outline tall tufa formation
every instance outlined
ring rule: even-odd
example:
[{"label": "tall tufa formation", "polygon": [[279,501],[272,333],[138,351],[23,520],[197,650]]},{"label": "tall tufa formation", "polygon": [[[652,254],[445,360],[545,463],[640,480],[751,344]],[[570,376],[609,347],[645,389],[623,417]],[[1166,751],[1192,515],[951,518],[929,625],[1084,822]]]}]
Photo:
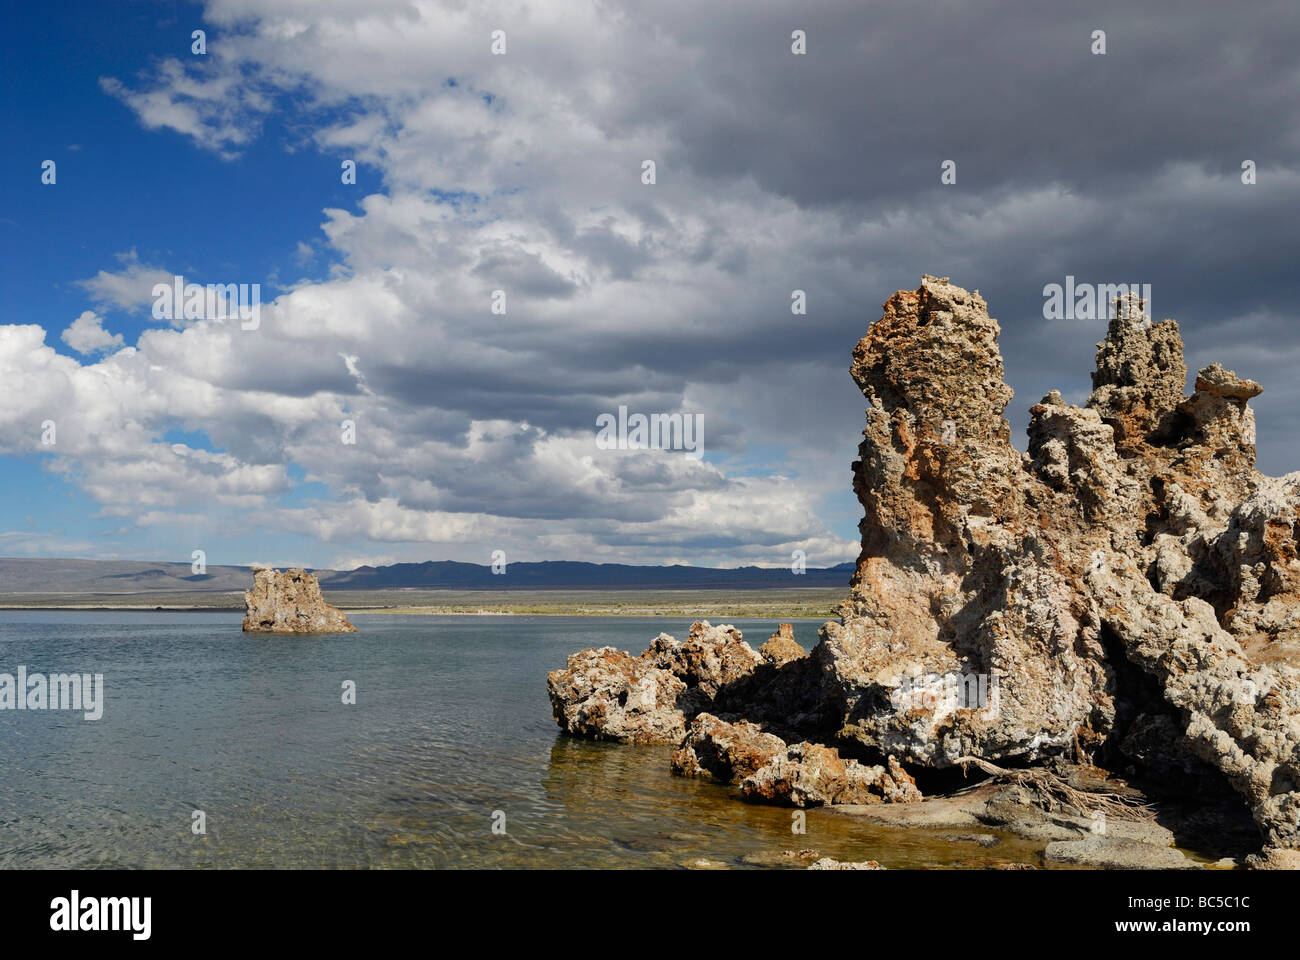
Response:
[{"label": "tall tufa formation", "polygon": [[[550,678],[555,715],[567,732],[623,739],[615,730],[635,701],[638,717],[654,717],[659,740],[681,739],[679,766],[686,772],[711,765],[719,778],[766,762],[795,765],[799,783],[819,782],[818,743],[883,771],[950,768],[972,756],[1013,766],[1066,759],[1130,771],[1171,789],[1236,790],[1256,820],[1268,852],[1294,863],[1300,839],[1300,472],[1273,479],[1255,470],[1255,424],[1248,403],[1262,388],[1215,363],[1200,370],[1188,398],[1182,340],[1175,321],[1150,322],[1139,303],[1120,302],[1098,351],[1091,398],[1085,406],[1068,405],[1055,390],[1031,407],[1027,452],[1014,449],[1004,411],[1011,399],[997,342],[1000,330],[981,296],[928,275],[917,290],[896,292],[853,351],[851,373],[869,405],[852,483],[863,508],[861,550],[847,597],[808,656],[788,646],[781,634],[698,697],[691,672],[645,654],[626,669],[591,672],[579,654]],[[852,774],[872,784],[885,783],[873,767]],[[886,800],[904,794],[876,786]]]},{"label": "tall tufa formation", "polygon": [[[823,628],[823,646],[814,653],[824,667],[823,688],[832,710],[841,718],[837,736],[925,765],[944,766],[969,753],[991,758],[1063,748],[1096,711],[1110,707],[1096,695],[1105,685],[1102,650],[1075,645],[1081,611],[1072,603],[1071,570],[1040,562],[1053,554],[1041,525],[1031,521],[1021,454],[1014,449],[1003,411],[1011,398],[997,345],[999,329],[979,295],[928,277],[919,290],[897,292],[854,351],[851,373],[868,401],[865,431],[853,471],[855,492],[863,506],[862,549],[840,620]],[[1017,678],[1000,684],[998,710],[962,710],[951,698],[894,709],[896,690],[910,683],[934,684],[941,676],[970,674]]]},{"label": "tall tufa formation", "polygon": [[316,577],[302,569],[290,569],[282,573],[268,567],[254,567],[254,588],[245,592],[246,614],[242,624],[245,632],[288,634],[339,633],[356,631],[343,612],[325,603]]},{"label": "tall tufa formation", "polygon": [[[839,623],[826,624],[815,656],[823,665],[823,689],[841,719],[836,737],[925,766],[944,767],[967,755],[1029,761],[1051,754],[1093,755],[1167,774],[1194,759],[1219,771],[1246,800],[1267,842],[1300,848],[1300,593],[1300,472],[1273,479],[1255,471],[1254,418],[1246,403],[1261,387],[1215,364],[1199,372],[1191,398],[1181,395],[1186,373],[1178,327],[1120,309],[1099,349],[1092,397],[1084,408],[1066,404],[1055,390],[1032,408],[1027,454],[1013,450],[1002,411],[1010,396],[996,343],[998,328],[983,300],[941,278],[925,277],[918,291],[897,293],[855,350],[852,372],[870,405],[854,483],[864,509],[861,555]],[[986,675],[997,689],[996,709],[946,700],[888,709],[910,677]]]}]

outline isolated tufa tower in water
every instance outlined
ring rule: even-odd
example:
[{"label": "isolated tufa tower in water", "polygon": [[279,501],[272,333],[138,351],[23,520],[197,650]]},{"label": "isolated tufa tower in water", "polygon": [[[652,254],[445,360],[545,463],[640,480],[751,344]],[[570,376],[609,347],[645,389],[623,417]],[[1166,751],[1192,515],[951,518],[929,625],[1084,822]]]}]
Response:
[{"label": "isolated tufa tower in water", "polygon": [[357,631],[342,611],[325,603],[316,577],[302,569],[290,569],[281,573],[269,567],[254,567],[254,588],[245,592],[246,614],[243,623],[244,632],[285,634],[341,633]]}]

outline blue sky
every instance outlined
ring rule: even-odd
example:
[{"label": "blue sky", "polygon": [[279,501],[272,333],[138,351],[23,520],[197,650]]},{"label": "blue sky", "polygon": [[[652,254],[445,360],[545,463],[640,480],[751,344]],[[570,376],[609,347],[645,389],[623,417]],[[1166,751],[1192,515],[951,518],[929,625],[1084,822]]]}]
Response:
[{"label": "blue sky", "polygon": [[[274,116],[243,157],[229,162],[196,148],[175,132],[146,130],[127,107],[101,90],[100,76],[130,77],[169,50],[176,56],[188,55],[190,26],[202,23],[200,4],[128,3],[118,6],[78,1],[46,8],[13,8],[2,41],[5,64],[4,124],[21,135],[19,149],[6,150],[0,160],[8,190],[3,224],[9,231],[0,273],[5,319],[39,323],[56,330],[94,303],[76,281],[118,268],[116,257],[134,250],[144,263],[171,262],[192,272],[293,280],[321,276],[329,263],[324,257],[305,265],[295,258],[297,243],[321,240],[316,229],[323,205],[347,207],[358,198],[337,182],[337,160],[316,151],[289,153],[294,140]],[[105,314],[130,343],[150,322],[140,312],[116,309]],[[48,158],[57,162],[57,189],[44,188],[30,173]]]},{"label": "blue sky", "polygon": [[[359,195],[339,182],[337,157],[301,147],[300,138],[274,114],[240,157],[228,161],[198,148],[174,131],[145,129],[126,106],[101,90],[101,76],[130,77],[163,55],[189,55],[191,31],[203,25],[201,4],[74,2],[12,9],[0,43],[5,63],[4,126],[25,135],[0,157],[7,189],[0,229],[5,230],[4,256],[0,261],[0,306],[5,323],[37,323],[54,333],[45,343],[60,354],[80,358],[57,334],[84,310],[95,309],[129,345],[156,323],[146,307],[126,307],[98,297],[79,284],[102,271],[117,272],[134,256],[140,263],[172,265],[188,279],[249,278],[271,295],[284,285],[327,276],[332,259],[319,230],[322,206],[354,208]],[[285,532],[255,538],[222,536],[206,525],[136,527],[129,517],[99,517],[100,505],[73,481],[48,470],[52,455],[0,457],[0,473],[7,495],[0,503],[0,529],[40,549],[37,534],[80,547],[76,555],[174,559],[187,538],[213,542],[213,563],[250,553],[270,556],[286,544]],[[214,450],[200,423],[161,432],[161,440]],[[279,498],[284,503],[329,495],[324,485],[306,483]],[[41,164],[51,158],[57,165],[55,186],[40,184]],[[289,538],[289,551],[311,549],[307,538]],[[310,258],[298,252],[298,243],[314,246]]]},{"label": "blue sky", "polygon": [[[931,272],[982,292],[1002,326],[1008,380],[1018,393],[1006,412],[1021,446],[1027,407],[1053,387],[1081,403],[1103,324],[1044,319],[1042,286],[1065,279],[1152,283],[1159,313],[1179,318],[1192,368],[1215,359],[1265,383],[1257,409],[1262,467],[1275,473],[1297,468],[1295,296],[1298,17],[1278,4],[1263,32],[1209,5],[1195,17],[1105,3],[1080,13],[993,2],[920,24],[908,3],[718,4],[704,17],[695,5],[454,4],[430,0],[218,0],[197,4],[140,1],[12,8],[0,40],[4,63],[0,308],[0,555],[172,559],[334,566],[439,558],[484,562],[499,548],[512,559],[785,566],[796,549],[815,567],[854,558],[860,509],[849,488],[863,401],[847,374],[850,351],[890,294]],[[261,328],[247,332],[222,317],[170,322],[150,315],[152,283],[181,273],[189,282],[261,284]],[[623,404],[638,412],[704,416],[706,454],[597,449],[594,418]],[[1110,52],[1091,56],[1088,37],[1100,24],[1111,32]],[[1241,158],[1258,162],[1259,184],[1242,188]],[[808,31],[808,55],[790,53],[792,26]],[[809,314],[790,314],[791,290],[807,291]],[[957,184],[939,184],[940,163],[956,160]],[[191,53],[192,30],[206,30],[207,55]],[[357,184],[340,182],[342,160],[358,163]],[[488,309],[494,290],[508,294],[506,315]],[[43,161],[57,163],[57,184],[41,184]],[[643,160],[657,162],[657,183],[641,182]],[[40,443],[45,420],[57,423],[57,444]],[[496,29],[509,38],[504,55],[489,49]],[[356,444],[342,442],[342,421],[356,423]]]},{"label": "blue sky", "polygon": [[[363,219],[363,197],[389,196],[394,173],[350,148],[322,142],[319,131],[381,115],[400,127],[389,109],[335,90],[324,95],[304,76],[273,90],[265,109],[231,108],[239,142],[223,140],[224,119],[201,115],[191,124],[158,121],[129,97],[164,94],[166,109],[189,102],[182,83],[256,73],[268,64],[246,62],[211,68],[229,33],[257,33],[258,22],[216,23],[202,5],[140,2],[117,6],[81,3],[16,11],[5,33],[5,127],[22,135],[2,159],[7,190],[0,281],[4,323],[40,326],[44,347],[84,370],[161,326],[138,290],[159,276],[180,273],[190,282],[260,282],[264,300],[356,273],[355,264],[321,230],[326,208]],[[317,518],[334,504],[366,502],[406,510],[401,493],[385,489],[382,462],[369,463],[354,476],[330,478],[300,464],[271,438],[254,459],[237,453],[233,460],[279,467],[283,475],[249,500],[232,504],[186,493],[184,478],[134,497],[130,479],[141,467],[99,439],[73,451],[10,443],[0,463],[6,495],[0,507],[0,553],[180,559],[203,547],[212,562],[309,562],[316,565],[426,558],[481,559],[498,546],[510,546],[519,560],[577,556],[617,561],[784,564],[790,550],[810,547],[809,532],[836,542],[805,505],[804,531],[763,532],[761,547],[717,531],[653,530],[661,506],[637,506],[636,480],[609,479],[633,505],[613,507],[605,518],[586,516],[581,490],[548,492],[563,502],[533,504],[519,489],[473,501],[472,463],[460,465],[453,512],[476,518],[468,527],[440,535],[388,531],[383,517],[321,536],[295,529],[294,512],[309,507]],[[230,448],[203,415],[153,406],[146,421],[121,411],[156,453],[175,443],[194,451],[229,454]],[[451,181],[402,186],[471,228],[500,218],[483,191]],[[708,452],[707,462],[731,461],[731,482],[770,475],[790,453],[783,445],[732,442],[730,451]],[[474,77],[442,76],[432,68],[413,95],[400,88],[393,96],[473,98],[491,116],[504,102]],[[83,354],[60,334],[87,311],[113,342]],[[633,462],[652,496],[690,500],[690,481]],[[487,403],[483,420],[529,419],[535,386],[520,385],[521,406]],[[474,430],[475,411],[464,409],[437,430],[455,445]],[[568,433],[586,443],[590,428],[571,417],[533,432],[532,439]],[[439,415],[436,395],[416,390],[407,416]],[[857,509],[840,496],[840,532],[851,534]],[[357,186],[340,182],[340,162],[347,157],[358,162]],[[191,51],[191,30],[204,29],[210,54],[202,58]],[[620,516],[630,516],[632,529],[584,532]],[[56,424],[79,413],[58,402],[47,411]],[[490,194],[507,198],[528,188],[499,182]],[[584,396],[582,406],[614,410],[613,399]],[[290,391],[299,399],[320,387],[311,376]],[[45,160],[56,162],[56,184],[40,183]],[[547,285],[550,277],[523,263],[525,278]],[[244,386],[274,392],[274,386],[255,374]],[[527,527],[546,529],[554,543],[543,547]],[[256,520],[270,511],[283,514],[269,529]],[[845,559],[845,542],[839,542],[826,563]],[[727,483],[710,467],[704,485]],[[681,409],[681,398],[645,411]],[[369,272],[390,266],[380,251]],[[345,390],[337,406],[345,415],[351,409]],[[424,498],[442,499],[434,480]],[[30,422],[14,425],[20,434],[40,427]],[[97,417],[106,430],[119,418]],[[351,338],[364,347],[364,329]],[[603,198],[592,209],[615,207]]]}]

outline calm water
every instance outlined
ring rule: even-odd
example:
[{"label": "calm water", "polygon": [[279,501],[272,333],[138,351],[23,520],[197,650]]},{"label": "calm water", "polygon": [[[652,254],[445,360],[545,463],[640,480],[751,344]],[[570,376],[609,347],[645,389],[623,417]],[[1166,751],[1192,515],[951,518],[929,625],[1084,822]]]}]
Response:
[{"label": "calm water", "polygon": [[[670,749],[585,743],[559,737],[545,692],[545,674],[578,648],[609,643],[639,653],[661,629],[684,638],[690,622],[667,618],[447,617],[357,615],[355,635],[273,639],[243,635],[237,614],[0,612],[0,671],[103,673],[106,691],[103,719],[87,723],[78,712],[0,710],[0,867],[405,868],[452,867],[678,867],[702,859],[737,867],[757,855],[807,847],[841,859],[876,859],[886,866],[978,866],[996,860],[1033,859],[1026,845],[1009,838],[990,850],[917,832],[874,828],[826,811],[808,811],[806,836],[792,836],[790,810],[741,803],[729,787],[674,778],[667,772]],[[735,620],[753,646],[770,636],[774,621]],[[794,627],[801,644],[812,647],[820,621],[801,621]],[[206,812],[207,836],[190,831],[194,810]],[[341,684],[355,681],[357,705],[343,705]],[[506,835],[492,833],[494,811],[504,812]]]}]

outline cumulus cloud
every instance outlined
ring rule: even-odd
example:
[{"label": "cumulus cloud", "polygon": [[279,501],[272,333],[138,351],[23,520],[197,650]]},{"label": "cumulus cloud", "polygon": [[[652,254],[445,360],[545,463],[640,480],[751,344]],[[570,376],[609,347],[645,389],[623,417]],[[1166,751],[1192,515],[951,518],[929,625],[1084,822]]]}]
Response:
[{"label": "cumulus cloud", "polygon": [[[1224,13],[1181,17],[1174,5],[1111,5],[1085,13],[996,2],[920,25],[910,4],[833,1],[799,13],[810,53],[791,55],[789,7],[724,2],[702,18],[696,5],[463,4],[430,0],[210,0],[210,58],[156,63],[140,78],[102,82],[149,129],[170,130],[224,157],[246,152],[274,112],[292,113],[308,145],[368,165],[351,209],[324,208],[321,236],[298,243],[300,265],[318,254],[335,265],[327,280],[297,284],[263,307],[258,331],[215,319],[147,330],[134,346],[84,365],[49,348],[39,326],[0,327],[0,384],[12,412],[0,422],[0,451],[33,452],[32,418],[60,421],[58,468],[107,507],[147,507],[144,517],[243,509],[245,521],[322,543],[316,565],[347,557],[487,559],[487,547],[509,548],[513,557],[783,564],[799,548],[817,565],[856,554],[848,469],[861,427],[862,400],[846,373],[849,351],[891,293],[929,271],[981,290],[1001,324],[1009,377],[1018,394],[1007,416],[1022,428],[1029,404],[1053,387],[1079,396],[1104,325],[1043,320],[1041,287],[1065,279],[1152,283],[1157,305],[1181,321],[1195,361],[1220,344],[1269,390],[1257,403],[1260,437],[1289,436],[1292,349],[1250,349],[1253,316],[1291,345],[1284,304],[1295,299],[1295,171],[1298,17],[1277,4],[1265,32]],[[594,420],[624,404],[634,411],[704,415],[707,456],[597,449]],[[130,254],[82,284],[97,305],[138,308],[166,272]],[[172,427],[206,434],[213,452],[166,442]],[[1106,57],[1089,55],[1089,34],[1103,20],[1113,39]],[[1237,175],[1247,153],[1260,162],[1260,184],[1245,188]],[[492,57],[487,35],[503,24],[510,53]],[[791,290],[807,292],[808,314],[791,314]],[[940,184],[941,162],[956,162],[957,184]],[[657,161],[657,183],[641,183],[643,160]]]},{"label": "cumulus cloud", "polygon": [[81,313],[61,335],[61,340],[74,350],[83,354],[91,354],[103,352],[123,346],[124,340],[120,334],[111,334],[102,326],[102,318],[92,311],[87,310]]}]

